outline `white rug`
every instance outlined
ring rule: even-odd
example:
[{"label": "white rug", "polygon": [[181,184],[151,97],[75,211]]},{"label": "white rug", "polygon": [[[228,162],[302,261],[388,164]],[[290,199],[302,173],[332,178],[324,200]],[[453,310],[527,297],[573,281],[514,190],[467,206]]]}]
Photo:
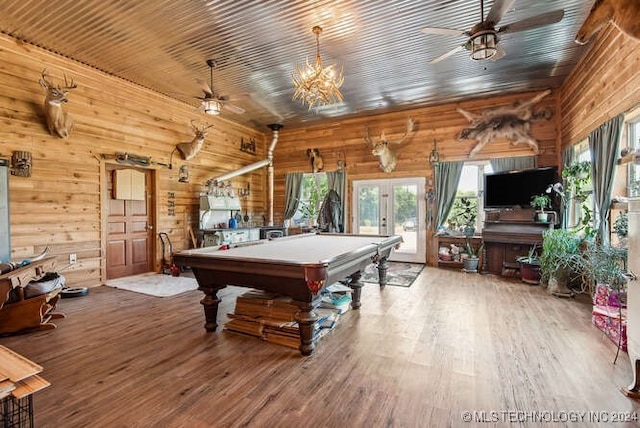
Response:
[{"label": "white rug", "polygon": [[166,297],[173,296],[188,291],[194,290],[198,287],[197,282],[194,278],[181,276],[175,277],[168,275],[150,272],[138,275],[108,280],[105,285],[112,287],[159,297]]}]

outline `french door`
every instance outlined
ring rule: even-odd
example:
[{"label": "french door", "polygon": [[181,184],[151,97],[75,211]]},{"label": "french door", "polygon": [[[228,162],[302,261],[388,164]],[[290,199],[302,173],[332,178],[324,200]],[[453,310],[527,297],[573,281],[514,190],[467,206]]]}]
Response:
[{"label": "french door", "polygon": [[353,182],[353,204],[354,210],[352,229],[353,233],[368,235],[401,235],[404,242],[392,254],[389,260],[419,263],[426,263],[426,255],[425,201],[424,197],[425,181],[423,177],[379,180],[361,180]]}]

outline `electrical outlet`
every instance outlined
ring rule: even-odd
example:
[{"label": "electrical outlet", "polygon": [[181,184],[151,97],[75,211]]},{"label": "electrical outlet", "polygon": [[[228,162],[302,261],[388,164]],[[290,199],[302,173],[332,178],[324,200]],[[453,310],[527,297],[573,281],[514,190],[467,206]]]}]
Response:
[{"label": "electrical outlet", "polygon": [[75,264],[77,260],[77,254],[74,253],[69,255],[69,263],[71,264]]}]

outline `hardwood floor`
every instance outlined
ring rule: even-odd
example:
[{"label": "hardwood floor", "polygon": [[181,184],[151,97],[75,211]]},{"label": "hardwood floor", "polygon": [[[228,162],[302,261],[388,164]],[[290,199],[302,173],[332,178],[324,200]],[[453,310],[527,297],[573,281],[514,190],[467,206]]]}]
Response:
[{"label": "hardwood floor", "polygon": [[[615,346],[591,324],[590,305],[585,299],[563,299],[549,296],[543,288],[516,281],[427,267],[410,288],[389,286],[384,290],[369,284],[363,289],[361,310],[345,313],[336,329],[322,339],[312,357],[302,357],[297,351],[224,331],[206,334],[198,290],[172,297],[158,298],[107,287],[92,289],[87,297],[61,300],[58,309],[68,317],[57,321],[58,329],[0,338],[1,343],[44,367],[43,376],[53,384],[33,397],[37,427],[288,427],[297,426],[332,427],[419,427],[510,426],[565,426],[611,426],[586,415],[581,423],[563,422],[575,412],[640,412],[640,404],[624,396],[619,389],[632,381],[627,353],[622,353],[614,366]],[[219,324],[227,320],[221,315],[233,311],[234,297],[246,289],[231,287],[222,291]],[[496,423],[464,423],[463,411],[482,412]],[[536,410],[544,421],[554,418],[558,423],[535,422]],[[639,426],[635,423],[619,423],[614,426]]]}]

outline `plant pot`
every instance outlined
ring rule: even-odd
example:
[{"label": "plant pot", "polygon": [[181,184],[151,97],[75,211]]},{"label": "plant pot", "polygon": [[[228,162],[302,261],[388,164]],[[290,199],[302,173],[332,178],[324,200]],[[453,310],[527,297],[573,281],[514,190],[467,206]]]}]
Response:
[{"label": "plant pot", "polygon": [[550,275],[548,286],[548,291],[555,296],[560,297],[573,297],[574,293],[569,289],[567,285],[569,281],[569,272],[558,272]]},{"label": "plant pot", "polygon": [[464,271],[467,272],[477,272],[478,270],[479,258],[477,257],[468,257],[463,260]]},{"label": "plant pot", "polygon": [[464,228],[464,233],[465,237],[469,238],[474,236],[475,232],[475,228],[473,227],[468,226]]},{"label": "plant pot", "polygon": [[547,223],[548,221],[548,212],[543,212],[539,211],[538,213],[537,211],[537,221],[540,222]]},{"label": "plant pot", "polygon": [[540,277],[541,277],[539,264],[533,264],[524,262],[520,262],[520,272],[521,280],[527,284],[536,285],[540,284]]}]

